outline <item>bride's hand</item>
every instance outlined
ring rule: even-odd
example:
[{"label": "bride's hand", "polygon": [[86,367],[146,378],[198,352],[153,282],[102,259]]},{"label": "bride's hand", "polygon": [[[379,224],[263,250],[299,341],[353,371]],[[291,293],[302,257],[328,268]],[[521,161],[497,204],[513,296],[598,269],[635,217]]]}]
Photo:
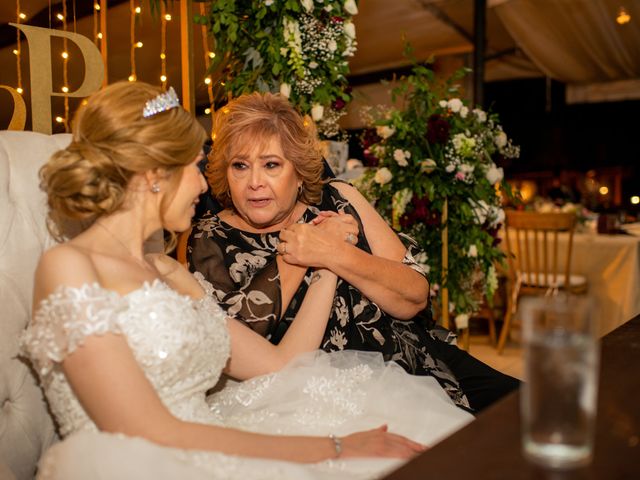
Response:
[{"label": "bride's hand", "polygon": [[400,435],[388,432],[387,424],[375,429],[356,433],[341,438],[342,452],[339,458],[360,457],[388,457],[408,459],[426,450],[425,446]]}]

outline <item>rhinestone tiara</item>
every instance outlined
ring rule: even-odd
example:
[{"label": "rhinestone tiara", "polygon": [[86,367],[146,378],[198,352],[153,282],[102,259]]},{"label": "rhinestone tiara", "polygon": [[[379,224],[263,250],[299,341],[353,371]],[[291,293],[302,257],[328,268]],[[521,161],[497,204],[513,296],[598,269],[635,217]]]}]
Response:
[{"label": "rhinestone tiara", "polygon": [[154,98],[146,102],[145,106],[143,109],[143,117],[146,118],[157,114],[180,106],[180,103],[176,93],[173,87],[170,87],[166,92],[159,94]]}]

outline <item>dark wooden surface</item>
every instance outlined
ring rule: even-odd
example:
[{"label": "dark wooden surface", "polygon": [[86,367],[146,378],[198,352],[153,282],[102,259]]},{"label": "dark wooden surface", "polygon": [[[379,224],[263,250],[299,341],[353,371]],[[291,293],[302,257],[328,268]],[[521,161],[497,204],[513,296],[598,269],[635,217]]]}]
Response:
[{"label": "dark wooden surface", "polygon": [[640,479],[640,314],[603,338],[602,342],[596,438],[593,462],[589,467],[568,471],[546,471],[527,461],[522,455],[520,437],[519,392],[514,392],[479,415],[475,421],[386,477],[387,480],[431,479],[446,480],[466,479],[470,480],[533,479],[565,480],[620,479]]}]

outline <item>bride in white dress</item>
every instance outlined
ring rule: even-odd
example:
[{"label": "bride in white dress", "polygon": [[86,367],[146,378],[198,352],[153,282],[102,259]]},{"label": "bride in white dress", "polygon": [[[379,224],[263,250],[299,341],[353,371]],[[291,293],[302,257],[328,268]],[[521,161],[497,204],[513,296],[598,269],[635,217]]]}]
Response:
[{"label": "bride in white dress", "polygon": [[[75,116],[73,142],[53,157],[40,173],[48,198],[52,231],[61,239],[68,219],[84,220],[91,225],[73,239],[44,253],[36,273],[33,320],[22,338],[22,349],[35,366],[64,440],[53,446],[40,462],[38,478],[75,480],[91,478],[176,479],[375,478],[471,421],[471,415],[457,408],[433,378],[410,376],[394,363],[385,364],[378,354],[351,351],[329,354],[317,351],[329,314],[337,277],[320,269],[293,324],[278,347],[226,316],[210,295],[211,287],[202,277],[194,276],[168,256],[143,254],[144,241],[160,228],[177,232],[189,228],[197,197],[207,188],[198,166],[206,133],[178,103],[174,93],[161,94],[149,84],[116,83],[93,95]],[[238,381],[207,397],[223,372]]]}]

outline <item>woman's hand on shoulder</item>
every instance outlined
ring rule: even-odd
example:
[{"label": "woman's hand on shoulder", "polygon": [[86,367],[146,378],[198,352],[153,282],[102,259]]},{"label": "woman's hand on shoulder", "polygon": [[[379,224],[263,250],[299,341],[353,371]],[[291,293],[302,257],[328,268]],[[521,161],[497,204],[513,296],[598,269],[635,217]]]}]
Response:
[{"label": "woman's hand on shoulder", "polygon": [[371,430],[351,434],[342,438],[341,441],[342,450],[341,457],[345,458],[362,457],[388,457],[408,459],[426,450],[425,446],[400,435],[388,432],[387,425],[382,426]]}]

